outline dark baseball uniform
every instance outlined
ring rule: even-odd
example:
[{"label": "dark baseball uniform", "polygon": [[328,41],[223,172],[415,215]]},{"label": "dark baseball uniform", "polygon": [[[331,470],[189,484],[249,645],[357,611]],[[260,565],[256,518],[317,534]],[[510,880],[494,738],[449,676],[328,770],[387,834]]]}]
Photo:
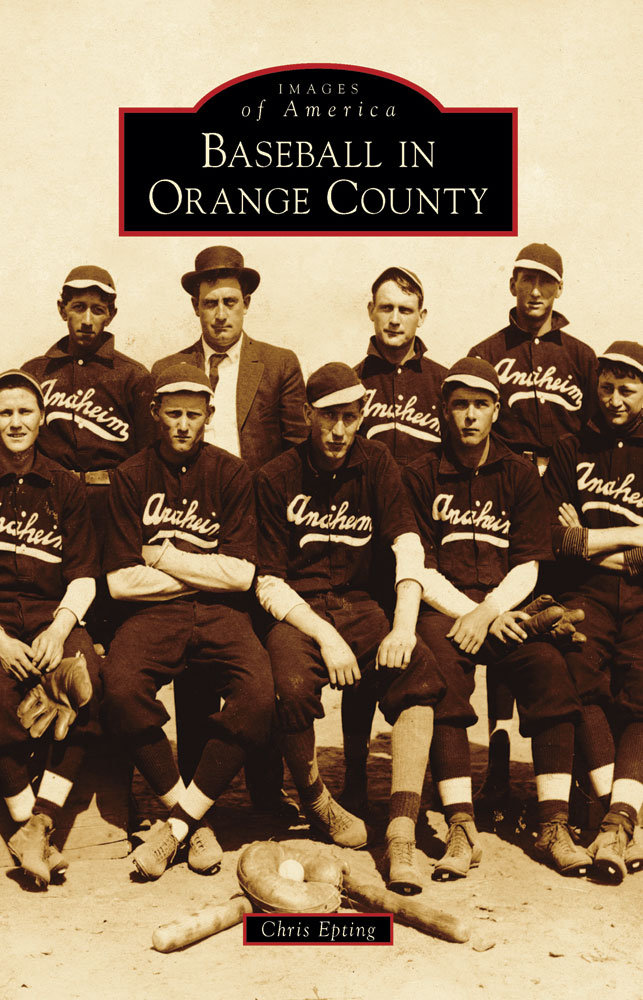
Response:
[{"label": "dark baseball uniform", "polygon": [[[39,434],[39,446],[44,453],[68,469],[83,473],[112,470],[120,463],[154,440],[156,435],[150,409],[153,387],[152,377],[144,366],[115,350],[113,334],[103,332],[98,350],[88,356],[76,356],[70,352],[69,337],[64,337],[50,348],[46,354],[27,361],[22,368],[36,377],[42,387],[46,410],[46,421]],[[101,485],[88,484],[88,495],[92,516],[100,547],[104,539],[104,528],[108,514],[108,491]]]},{"label": "dark baseball uniform", "polygon": [[[166,598],[126,602],[127,620],[119,627],[103,666],[106,714],[112,730],[131,739],[165,723],[169,716],[155,696],[157,689],[187,668],[206,666],[212,672],[217,708],[220,696],[226,699],[223,710],[210,713],[211,734],[245,745],[264,741],[275,703],[269,660],[253,631],[247,609],[247,595],[235,592],[193,591]],[[256,525],[251,481],[245,463],[221,449],[204,443],[183,464],[172,465],[162,460],[159,445],[150,446],[123,463],[114,474],[111,493],[111,516],[105,558],[106,572],[144,564],[141,546],[160,544],[168,538],[176,548],[193,553],[226,555],[256,563]]]},{"label": "dark baseball uniform", "polygon": [[584,527],[597,529],[630,526],[643,524],[643,420],[625,434],[616,432],[598,415],[577,435],[567,435],[557,444],[543,482],[550,505],[554,550],[557,557],[557,595],[570,607],[583,609],[586,616],[581,628],[588,638],[584,646],[565,655],[583,703],[609,704],[614,694],[619,709],[630,720],[643,721],[643,574],[634,566],[631,572],[616,572],[601,568],[581,558],[566,556],[564,538],[567,530],[558,523],[558,507],[565,502],[574,506]]},{"label": "dark baseball uniform", "polygon": [[593,349],[563,330],[569,321],[559,312],[552,312],[552,331],[534,337],[516,324],[516,311],[514,307],[509,314],[510,324],[506,327],[469,350],[469,356],[482,358],[492,364],[498,373],[501,390],[501,407],[498,420],[494,426],[494,433],[516,452],[528,451],[548,457],[555,443],[563,434],[578,431],[590,416],[594,406],[597,362]]},{"label": "dark baseball uniform", "polygon": [[[80,483],[59,465],[37,451],[32,470],[21,475],[0,469],[0,624],[7,634],[28,644],[50,624],[69,583],[78,578],[95,578],[99,571],[97,550],[84,492]],[[0,746],[4,748],[32,740],[28,733],[22,728],[16,716],[17,707],[36,678],[20,681],[0,669]],[[85,654],[94,689],[98,692],[99,660],[85,629],[75,626],[64,644],[64,656],[73,656],[78,650]],[[74,728],[74,735],[98,733],[96,693],[90,704],[81,710]],[[3,790],[2,795],[14,794],[21,789]]]},{"label": "dark baseball uniform", "polygon": [[[357,437],[343,466],[334,472],[319,471],[314,465],[308,440],[278,457],[256,473],[257,514],[259,529],[259,573],[285,580],[323,619],[330,621],[351,648],[364,675],[374,670],[378,646],[391,629],[386,615],[371,596],[373,556],[377,546],[390,545],[398,535],[417,531],[395,463],[385,445]],[[324,715],[320,694],[329,677],[316,643],[287,622],[276,622],[265,639],[272,663],[280,722],[287,732],[303,731]],[[419,641],[406,670],[378,669],[377,676],[381,710],[391,725],[405,708],[415,705],[434,705],[443,691],[443,682],[431,653]]]},{"label": "dark baseball uniform", "polygon": [[[425,565],[442,573],[454,586],[478,603],[504,579],[510,569],[530,561],[551,558],[551,544],[546,503],[535,467],[491,436],[488,458],[482,466],[472,469],[461,466],[448,442],[406,468],[403,474],[425,549]],[[507,680],[517,699],[523,735],[530,736],[545,722],[572,716],[577,708],[577,700],[560,652],[547,642],[530,642],[513,647],[500,661],[507,669]],[[422,610],[418,622],[418,632],[434,653],[447,682],[447,694],[436,708],[436,722],[469,727],[477,718],[470,704],[476,663],[498,661],[498,655],[486,644],[474,655],[462,652],[447,636],[454,619],[428,608]]]},{"label": "dark baseball uniform", "polygon": [[404,466],[423,454],[426,449],[439,443],[441,436],[441,384],[448,371],[428,357],[424,343],[416,336],[414,355],[401,365],[391,364],[379,352],[376,337],[371,337],[367,355],[354,369],[366,388],[364,414],[360,434],[366,438],[378,440],[387,445],[399,466]]}]

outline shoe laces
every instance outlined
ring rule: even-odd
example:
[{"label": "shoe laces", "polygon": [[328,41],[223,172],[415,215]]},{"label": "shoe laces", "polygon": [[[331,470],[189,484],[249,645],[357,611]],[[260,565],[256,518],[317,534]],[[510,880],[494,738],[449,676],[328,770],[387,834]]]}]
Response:
[{"label": "shoe laces", "polygon": [[172,833],[168,833],[163,836],[163,839],[151,846],[152,853],[155,860],[162,860],[166,857],[174,852],[176,848],[176,841]]},{"label": "shoe laces", "polygon": [[400,864],[411,866],[414,864],[414,843],[403,838],[396,837],[391,839],[388,847],[390,860]]},{"label": "shoe laces", "polygon": [[449,856],[456,857],[464,857],[471,852],[472,848],[464,826],[460,823],[455,823],[450,825],[447,837],[447,852]]}]

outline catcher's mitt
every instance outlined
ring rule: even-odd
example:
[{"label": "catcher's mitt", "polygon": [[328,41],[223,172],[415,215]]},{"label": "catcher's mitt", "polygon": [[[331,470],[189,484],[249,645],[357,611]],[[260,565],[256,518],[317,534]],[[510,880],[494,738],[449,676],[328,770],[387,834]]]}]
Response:
[{"label": "catcher's mitt", "polygon": [[[344,861],[338,860],[320,845],[305,845],[298,842],[254,842],[243,850],[238,861],[237,875],[240,887],[258,910],[265,912],[281,912],[304,913],[335,912],[340,904],[343,875],[348,872],[350,866]],[[298,861],[304,869],[304,882],[296,881],[279,875],[279,866],[288,859]]]},{"label": "catcher's mitt", "polygon": [[54,738],[58,742],[64,739],[77,716],[78,710],[90,701],[93,691],[85,656],[78,652],[75,657],[64,658],[55,670],[42,675],[40,683],[31,688],[18,707],[17,714],[21,725],[35,738],[39,738],[56,718]]},{"label": "catcher's mitt", "polygon": [[577,631],[576,625],[585,620],[585,612],[581,609],[569,609],[555,600],[551,595],[541,595],[521,610],[533,616],[519,624],[526,630],[531,638],[539,636],[552,639],[556,641],[568,640],[574,643],[582,643],[586,641],[584,633]]}]

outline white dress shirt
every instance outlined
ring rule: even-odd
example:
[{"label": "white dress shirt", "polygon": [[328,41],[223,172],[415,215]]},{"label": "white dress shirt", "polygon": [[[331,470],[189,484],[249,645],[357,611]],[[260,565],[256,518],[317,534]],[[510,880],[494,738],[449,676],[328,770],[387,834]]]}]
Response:
[{"label": "white dress shirt", "polygon": [[[227,356],[219,365],[217,370],[219,378],[214,395],[215,412],[209,424],[206,428],[204,437],[206,441],[240,457],[240,443],[237,422],[237,410],[236,401],[241,343],[241,338],[227,350]],[[206,375],[210,374],[210,357],[215,353],[202,336]]]}]

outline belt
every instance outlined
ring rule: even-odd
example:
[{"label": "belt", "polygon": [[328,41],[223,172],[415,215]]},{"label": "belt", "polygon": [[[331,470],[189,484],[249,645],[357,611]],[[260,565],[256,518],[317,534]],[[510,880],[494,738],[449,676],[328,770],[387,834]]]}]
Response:
[{"label": "belt", "polygon": [[524,457],[535,464],[540,475],[543,476],[548,466],[549,460],[549,456],[532,450],[523,450],[521,454]]},{"label": "belt", "polygon": [[73,475],[88,485],[110,485],[110,474],[111,470],[93,470],[85,471],[69,470]]}]

